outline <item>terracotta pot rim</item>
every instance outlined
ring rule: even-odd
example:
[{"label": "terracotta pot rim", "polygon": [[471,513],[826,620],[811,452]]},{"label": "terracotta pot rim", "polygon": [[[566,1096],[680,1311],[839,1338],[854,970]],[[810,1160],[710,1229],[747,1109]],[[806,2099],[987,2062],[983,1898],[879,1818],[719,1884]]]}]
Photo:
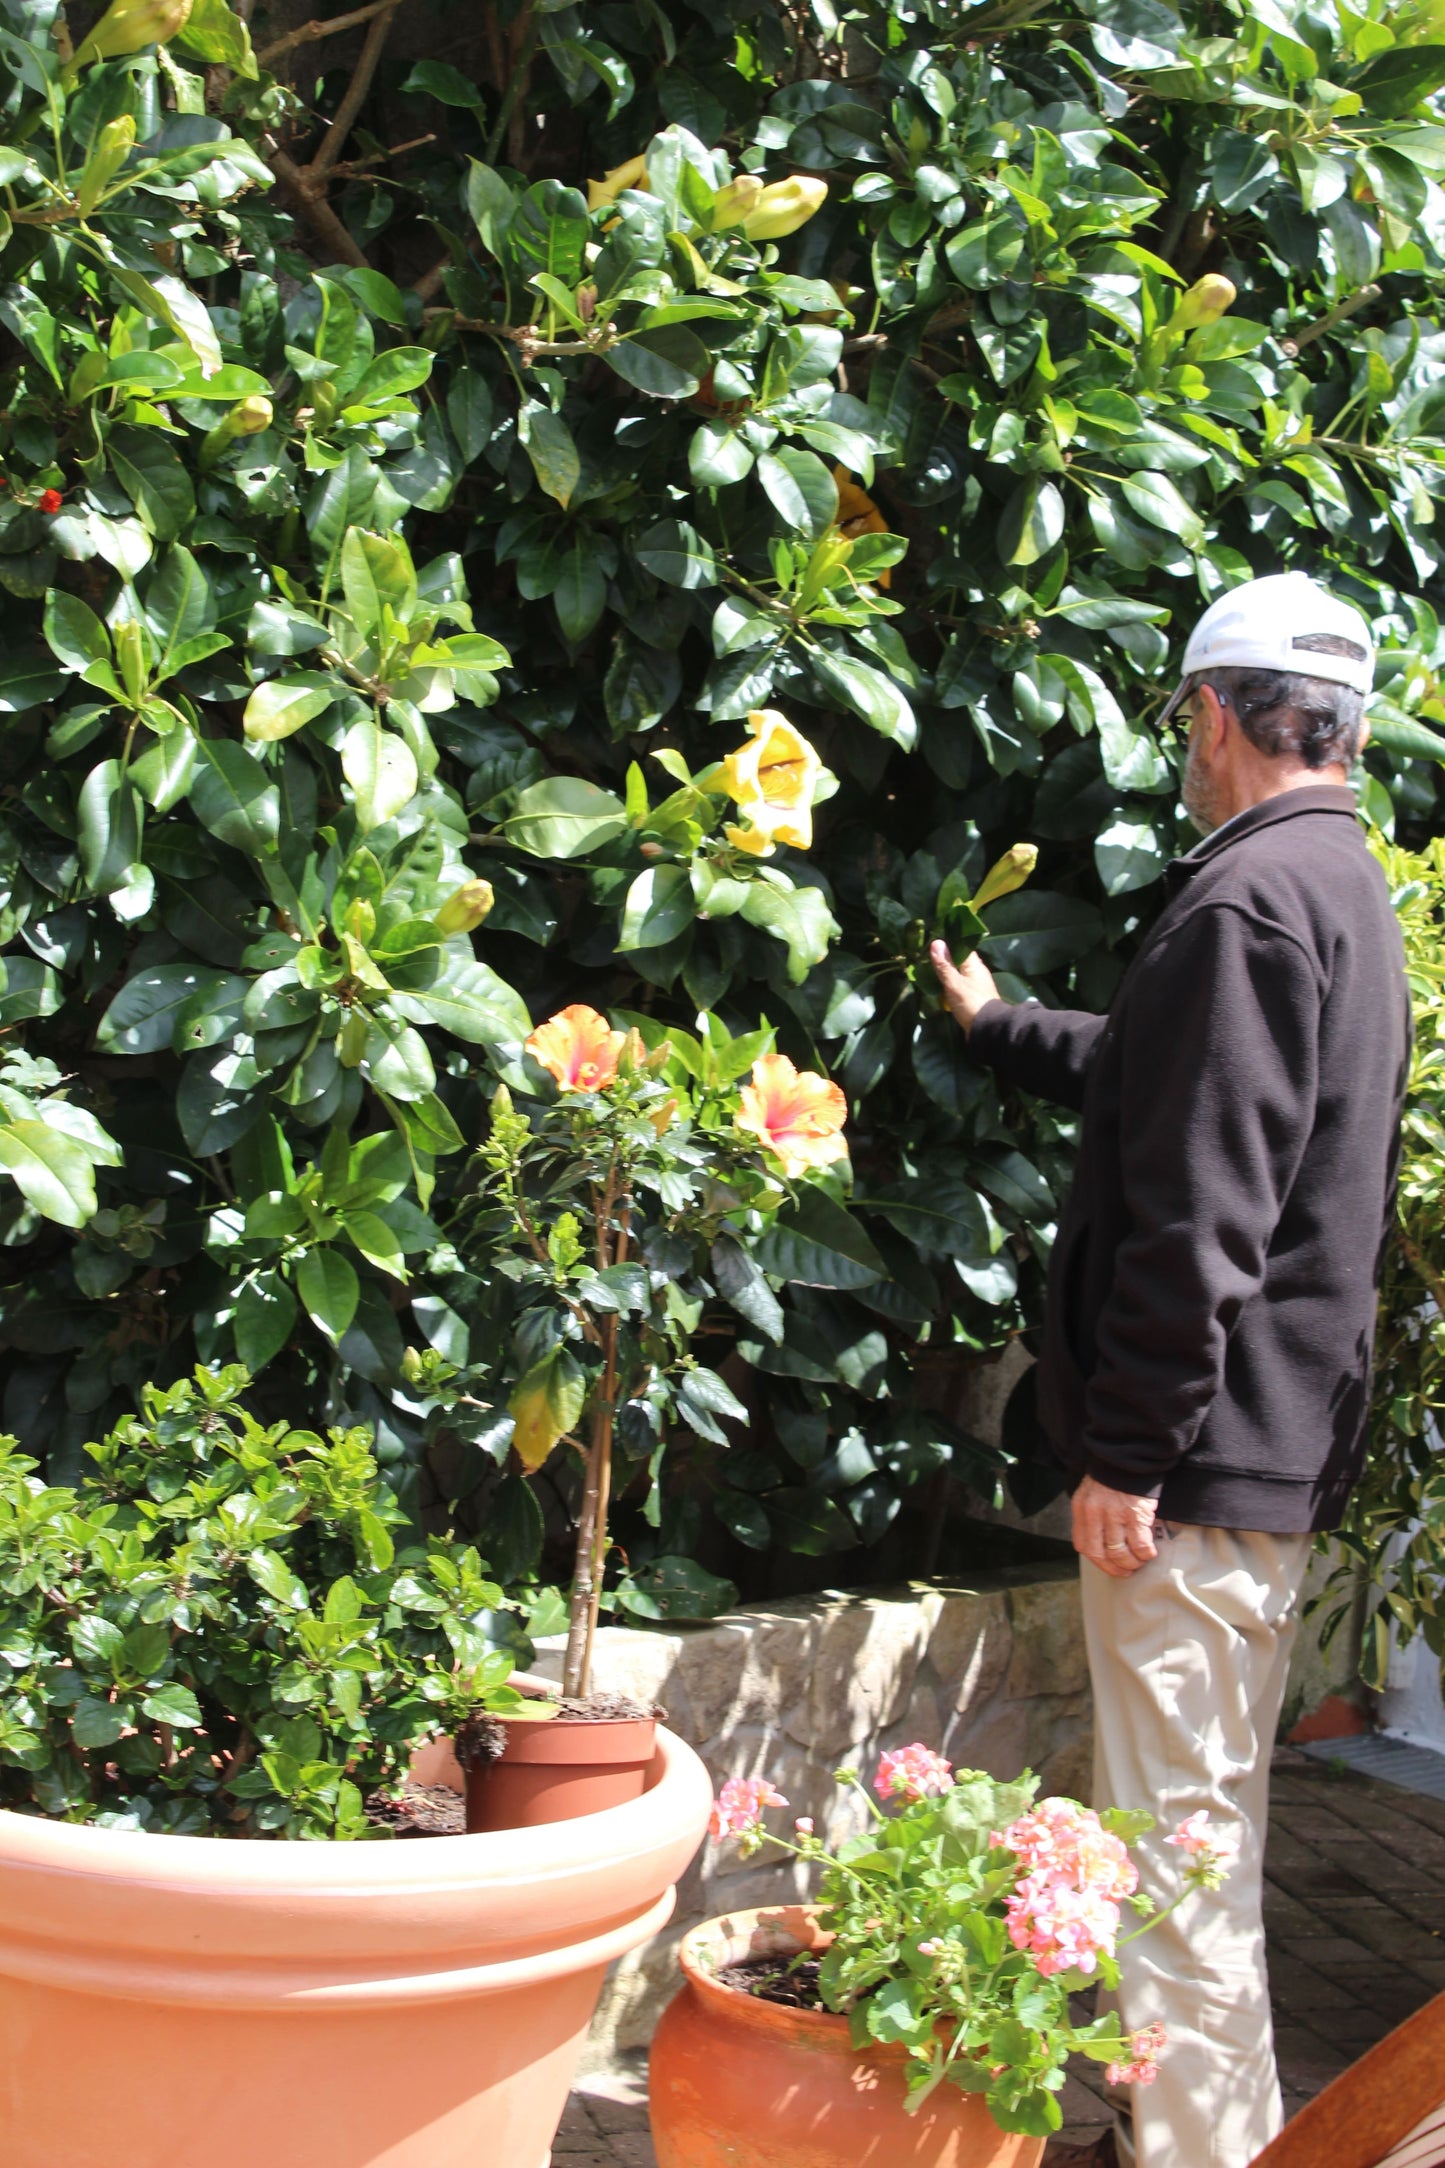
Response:
[{"label": "terracotta pot rim", "polygon": [[656,1718],[554,1719],[543,1722],[503,1718],[498,1719],[506,1733],[506,1747],[497,1762],[480,1768],[525,1764],[595,1768],[599,1766],[646,1766],[653,1759],[657,1729]]},{"label": "terracotta pot rim", "polygon": [[72,1825],[0,1813],[0,1979],[121,2000],[218,2008],[316,2010],[437,2004],[523,1989],[573,1973],[578,1955],[598,1969],[659,1929],[673,1908],[671,1885],[694,1851],[712,1794],[706,1771],[685,1743],[664,1735],[653,1768],[653,1787],[630,1802],[551,1826],[479,1833],[424,1843],[247,1843]]},{"label": "terracotta pot rim", "polygon": [[[804,1949],[825,1950],[834,1938],[816,1926],[820,1906],[797,1903],[739,1910],[704,1921],[684,1935],[678,1950],[679,1963],[693,1993],[732,2022],[771,2032],[800,2036],[852,2055],[850,2022],[846,2016],[831,2012],[794,2008],[753,1996],[716,1978],[718,1966],[733,1963],[752,1954],[793,1954]],[[867,2053],[887,2056],[891,2051],[873,2046]]]},{"label": "terracotta pot rim", "polygon": [[685,1743],[658,1724],[648,1784],[638,1800],[542,1828],[461,1834],[422,1843],[244,1840],[100,1827],[0,1809],[0,1870],[20,1867],[71,1881],[93,1878],[109,1887],[285,1897],[313,1891],[318,1899],[515,1883],[520,1876],[556,1881],[583,1870],[613,1846],[629,1854],[671,1825],[675,1812],[671,1791],[695,1757]]}]

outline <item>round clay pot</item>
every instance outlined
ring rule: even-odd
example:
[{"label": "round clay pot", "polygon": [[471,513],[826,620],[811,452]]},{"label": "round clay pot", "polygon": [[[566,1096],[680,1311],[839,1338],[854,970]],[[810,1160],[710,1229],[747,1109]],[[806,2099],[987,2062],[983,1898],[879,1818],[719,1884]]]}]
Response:
[{"label": "round clay pot", "polygon": [[5,2168],[392,2168],[544,2168],[607,1964],[656,1933],[672,1912],[673,1885],[700,1843],[713,1796],[704,1767],[688,1747],[661,1728],[646,1790],[629,1804],[550,1828],[399,1843],[251,1842],[138,1833],[0,1813],[0,2128]]},{"label": "round clay pot", "polygon": [[655,1752],[656,1721],[653,1717],[589,1720],[560,1717],[544,1720],[493,1718],[506,1733],[506,1747],[498,1760],[473,1765],[466,1774],[467,1826],[469,1833],[541,1826],[619,1806],[641,1796]]},{"label": "round clay pot", "polygon": [[650,2057],[651,2118],[658,2168],[891,2168],[1037,2168],[1045,2140],[1000,2132],[980,2097],[941,2085],[914,2116],[904,2110],[906,2054],[900,2046],[854,2051],[846,2017],[772,2004],[721,1984],[716,1975],[727,1965],[751,1957],[827,1947],[809,1907],[791,1906],[740,1912],[704,1923],[685,1936],[679,1953],[686,1984],[661,2018]]}]

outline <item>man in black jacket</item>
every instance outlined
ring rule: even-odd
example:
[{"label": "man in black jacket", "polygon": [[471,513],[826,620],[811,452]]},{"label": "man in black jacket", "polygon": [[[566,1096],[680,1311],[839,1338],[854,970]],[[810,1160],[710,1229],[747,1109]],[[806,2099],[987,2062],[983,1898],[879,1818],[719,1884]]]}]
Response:
[{"label": "man in black jacket", "polygon": [[1312,1534],[1334,1526],[1363,1462],[1379,1257],[1389,1223],[1411,1028],[1401,944],[1382,874],[1366,847],[1346,778],[1363,741],[1374,654],[1365,620],[1299,573],[1235,588],[1208,611],[1189,641],[1176,706],[1191,717],[1183,803],[1206,840],[1168,869],[1165,902],[1105,1017],[1004,1002],[977,955],[956,968],[941,942],[932,953],[947,1002],[977,1057],[1010,1082],[1081,1112],[1078,1166],[1053,1249],[1039,1381],[1043,1426],[1071,1486],[1096,1713],[1096,1804],[1148,1807],[1161,1826],[1140,1848],[1146,1890],[1163,1905],[1177,1893],[1184,1848],[1165,1850],[1166,1831],[1199,1812],[1238,1854],[1228,1882],[1122,1950],[1121,2013],[1131,2030],[1162,2019],[1169,2037],[1156,2085],[1138,2093],[1115,2133],[1119,2158],[1143,2168],[1243,2168],[1281,2127],[1259,1913],[1268,1769]]}]

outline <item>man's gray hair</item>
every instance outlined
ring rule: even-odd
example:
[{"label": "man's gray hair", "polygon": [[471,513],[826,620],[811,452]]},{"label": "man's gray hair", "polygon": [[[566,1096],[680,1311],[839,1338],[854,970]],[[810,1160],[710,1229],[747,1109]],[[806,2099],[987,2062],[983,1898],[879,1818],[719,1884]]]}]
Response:
[{"label": "man's gray hair", "polygon": [[[1209,683],[1232,707],[1248,740],[1269,758],[1293,755],[1313,770],[1338,763],[1350,768],[1359,754],[1363,723],[1364,698],[1358,691],[1339,683],[1299,673],[1228,666],[1196,674],[1190,691]],[[1332,634],[1304,635],[1292,643],[1297,647],[1363,662],[1366,653],[1357,643]]]}]

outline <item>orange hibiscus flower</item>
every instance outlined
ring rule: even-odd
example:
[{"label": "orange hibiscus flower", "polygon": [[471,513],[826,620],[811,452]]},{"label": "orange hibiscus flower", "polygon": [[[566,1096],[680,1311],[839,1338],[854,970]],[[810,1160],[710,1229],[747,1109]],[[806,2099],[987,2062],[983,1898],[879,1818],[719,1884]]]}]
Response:
[{"label": "orange hibiscus flower", "polygon": [[[836,527],[847,538],[856,539],[868,534],[890,532],[887,519],[861,486],[853,481],[845,468],[839,465],[833,471],[839,499]],[[891,585],[891,571],[886,568],[875,576],[875,584],[885,590]]]},{"label": "orange hibiscus flower", "polygon": [[626,1042],[626,1033],[609,1026],[605,1018],[587,1005],[573,1004],[554,1015],[533,1031],[525,1042],[525,1050],[555,1078],[561,1090],[596,1091],[605,1089],[616,1080],[620,1054]]},{"label": "orange hibiscus flower", "polygon": [[751,1083],[741,1090],[737,1127],[752,1134],[780,1161],[790,1179],[846,1156],[847,1146],[841,1132],[847,1117],[847,1103],[843,1091],[832,1081],[811,1072],[799,1073],[791,1059],[771,1053],[754,1062]]}]

